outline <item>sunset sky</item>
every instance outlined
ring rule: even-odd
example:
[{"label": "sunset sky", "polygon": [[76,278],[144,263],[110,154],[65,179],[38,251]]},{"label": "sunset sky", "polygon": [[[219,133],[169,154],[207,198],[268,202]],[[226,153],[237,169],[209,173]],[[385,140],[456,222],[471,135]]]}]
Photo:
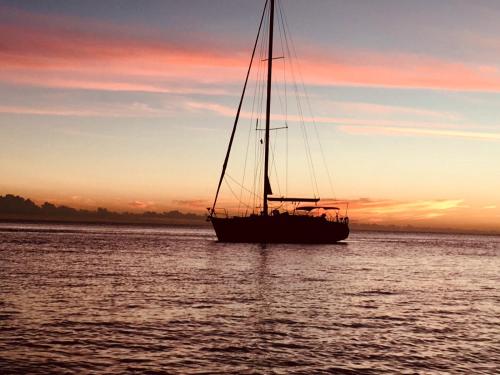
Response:
[{"label": "sunset sky", "polygon": [[[128,211],[177,209],[200,212],[210,205],[218,180],[264,1],[230,0],[150,1],[109,0],[105,1],[0,1],[0,194],[12,193],[42,201],[88,208],[103,207]],[[424,1],[282,0],[297,52],[300,69],[307,90],[326,161],[333,178],[333,193],[321,169],[322,159],[312,143],[312,156],[320,161],[317,169],[320,198],[350,200],[351,217],[362,222],[500,230],[500,1],[460,0]],[[289,183],[294,194],[310,195],[299,152],[293,148],[301,141],[291,136],[289,143],[291,157]],[[250,127],[251,108],[245,106],[242,121],[243,136]],[[274,106],[276,127],[285,121]],[[314,126],[308,114],[305,126]],[[242,160],[237,147],[235,161]]]}]

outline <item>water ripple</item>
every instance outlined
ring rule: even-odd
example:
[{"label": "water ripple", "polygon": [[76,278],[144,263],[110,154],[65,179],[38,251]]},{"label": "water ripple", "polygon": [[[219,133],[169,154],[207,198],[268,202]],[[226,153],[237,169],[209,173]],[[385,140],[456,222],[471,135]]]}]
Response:
[{"label": "water ripple", "polygon": [[380,374],[385,373],[496,373],[500,362],[500,292],[500,237],[489,236],[354,232],[347,245],[272,245],[218,244],[209,229],[80,225],[0,224],[0,366],[2,373],[188,373]]}]

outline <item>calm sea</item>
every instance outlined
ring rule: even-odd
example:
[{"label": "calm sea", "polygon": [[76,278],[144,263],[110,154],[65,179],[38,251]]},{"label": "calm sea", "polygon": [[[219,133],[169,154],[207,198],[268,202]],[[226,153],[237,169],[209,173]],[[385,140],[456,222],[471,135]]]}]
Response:
[{"label": "calm sea", "polygon": [[347,243],[339,245],[285,245],[219,244],[210,229],[110,226],[0,224],[0,373],[11,373],[290,373],[388,373],[491,374],[500,372],[500,237],[486,236],[363,232],[353,233]]}]

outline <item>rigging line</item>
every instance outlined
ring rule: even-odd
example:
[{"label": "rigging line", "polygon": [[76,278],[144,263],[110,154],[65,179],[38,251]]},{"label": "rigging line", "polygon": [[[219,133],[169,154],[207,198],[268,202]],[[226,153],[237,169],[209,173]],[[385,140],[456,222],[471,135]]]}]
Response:
[{"label": "rigging line", "polygon": [[[285,111],[284,109],[286,134],[285,139],[285,150],[286,148],[285,157],[285,196],[289,195],[288,194],[288,154],[289,139],[288,128],[288,103],[287,84],[286,73],[287,59],[286,52],[284,44],[283,35],[285,32],[283,22],[279,22],[279,17],[278,20],[278,27],[282,54],[285,58],[283,60],[283,79],[284,99],[284,103]],[[282,12],[281,8],[282,8],[281,0],[277,0],[278,12]],[[290,56],[287,57],[290,58]]]},{"label": "rigging line", "polygon": [[[310,146],[307,131],[305,125],[303,110],[302,105],[300,98],[300,94],[295,75],[295,70],[293,64],[291,64],[291,72],[293,80],[293,86],[296,96],[297,108],[299,112],[300,122],[300,128],[303,137],[306,154],[306,158],[308,166],[308,171],[311,184],[313,191],[319,195],[319,190],[317,186],[317,183],[315,170],[310,149]],[[285,32],[285,39],[287,43],[287,47],[291,57],[290,48],[288,44],[288,38]]]},{"label": "rigging line", "polygon": [[[258,137],[258,132],[255,132],[255,138],[256,162],[254,172],[254,183],[253,190],[260,200],[261,185],[260,183],[262,166],[263,150],[260,137]],[[257,199],[254,195],[254,206],[258,205],[257,204]]]},{"label": "rigging line", "polygon": [[[264,90],[264,79],[265,73],[263,68],[262,70],[262,63],[259,63],[258,66],[257,77],[258,89],[257,93],[258,99],[258,112],[256,116],[256,129],[258,126],[258,122],[262,120],[262,114]],[[256,131],[254,134],[254,167],[253,188],[253,192],[257,192],[257,181],[259,177],[259,170],[261,153],[261,149],[259,146],[258,134]],[[265,43],[267,32],[267,28],[265,28],[264,33],[261,38],[260,45],[260,58],[265,57]],[[256,205],[256,197],[253,195],[253,207],[257,206]],[[252,196],[249,196],[250,200]]]},{"label": "rigging line", "polygon": [[[238,200],[238,196],[237,195],[233,190],[227,180],[227,179],[224,178],[224,183],[225,181],[226,185],[230,191],[236,199],[237,200]],[[247,205],[242,202],[239,202],[242,204],[246,206]],[[247,209],[252,207],[247,206]]]},{"label": "rigging line", "polygon": [[256,176],[257,176],[255,184],[254,191],[256,196],[254,202],[254,206],[258,206],[258,202],[262,201],[261,200],[262,187],[260,183],[260,181],[263,176],[263,169],[262,165],[263,153],[263,149],[262,147],[258,147],[258,163],[256,169]]},{"label": "rigging line", "polygon": [[[318,143],[320,151],[330,187],[333,194],[334,199],[336,199],[336,195],[332,179],[330,170],[327,163],[322,143],[320,138],[312,108],[306,85],[305,85],[304,81],[300,67],[300,62],[297,58],[298,73],[301,85],[305,95],[306,101],[311,117],[313,124],[313,126]],[[298,57],[291,33],[289,33],[289,36],[295,57]],[[286,16],[283,11],[284,23],[289,30],[289,28]]]},{"label": "rigging line", "polygon": [[[299,120],[300,126],[300,130],[302,134],[302,138],[304,142],[304,146],[306,155],[306,159],[307,167],[309,178],[313,192],[316,194],[317,188],[315,182],[316,180],[314,171],[314,167],[312,161],[312,157],[310,153],[310,148],[307,135],[304,124],[303,112],[297,85],[294,83],[293,87],[295,92],[297,107],[299,113],[300,121]],[[292,67],[291,71],[293,81],[295,78],[293,68],[293,64]]]},{"label": "rigging line", "polygon": [[[315,170],[311,152],[306,128],[304,124],[305,123],[303,111],[300,99],[300,94],[295,75],[295,71],[292,60],[290,64],[292,78],[293,82],[293,87],[295,92],[297,103],[297,108],[299,112],[300,121],[301,129],[303,136],[306,153],[306,157],[309,170],[309,175],[313,191],[319,195],[319,190],[317,182]],[[293,41],[290,34],[290,44],[288,40],[290,32],[287,24],[283,9],[280,6],[279,12],[282,23],[284,26],[285,30],[284,34],[285,38],[286,47],[290,57],[292,57],[290,46]],[[295,58],[298,59],[295,52]]]},{"label": "rigging line", "polygon": [[[278,18],[278,27],[280,39],[282,54],[284,56],[283,63],[283,84],[285,96],[285,123],[287,123],[287,94],[286,73],[286,66],[287,62],[286,59],[286,55],[283,38],[284,31],[284,27],[282,23],[280,23]],[[279,0],[277,1],[278,7],[278,11],[281,12],[281,6],[282,8],[281,1]]]},{"label": "rigging line", "polygon": [[[285,196],[288,195],[288,95],[287,88],[288,86],[286,78],[286,69],[288,62],[285,58],[283,61],[283,83],[285,94],[285,124],[286,128],[285,141],[285,150],[286,148],[285,155]],[[282,54],[285,55],[285,48],[283,40],[283,36],[285,32],[284,26],[282,22],[280,23],[278,17],[278,25],[282,25],[277,27],[280,31],[280,35],[281,45]],[[278,0],[278,4],[279,12],[282,12],[281,8],[282,8],[281,0]],[[290,56],[287,57],[290,58]]]},{"label": "rigging line", "polygon": [[[259,99],[260,99],[259,106],[259,117],[261,121],[262,119],[264,94],[265,90],[265,86],[264,82],[266,74],[266,70],[261,67],[265,66],[262,61],[259,61],[258,64],[259,73],[262,73],[259,77],[260,81],[259,82],[260,86]],[[265,28],[260,43],[260,60],[265,56],[266,56],[267,46],[268,32],[268,28]],[[267,8],[265,17],[267,20],[269,11]]]},{"label": "rigging line", "polygon": [[[246,147],[244,163],[242,179],[242,184],[244,185],[246,177],[246,173],[248,157],[250,142],[250,136],[252,127],[250,124],[247,137],[247,143]],[[240,202],[242,199],[243,191],[244,190],[240,189]],[[240,206],[238,206],[238,213],[239,215],[240,207]]]},{"label": "rigging line", "polygon": [[[282,126],[284,127],[279,127],[271,128],[268,130],[272,131],[279,130],[287,129],[287,126]],[[259,129],[254,129],[257,131],[265,131],[265,129],[257,128]]]},{"label": "rigging line", "polygon": [[[263,68],[263,63],[259,61],[258,66],[258,80],[259,84],[258,101],[258,108],[257,121],[262,122],[263,110],[264,105],[265,77],[266,72]],[[256,131],[255,136],[255,143],[254,172],[253,191],[256,192],[261,190],[257,186],[257,184],[260,179],[260,168],[262,155],[261,154],[262,151],[259,145],[259,136]],[[268,33],[268,28],[264,28],[264,31],[261,37],[260,44],[260,61],[266,56]],[[264,18],[267,19],[269,11],[270,11],[268,6]],[[254,198],[253,206],[256,206],[256,198]],[[256,121],[256,129],[258,124]]]},{"label": "rigging line", "polygon": [[[254,132],[253,143],[254,141],[254,161],[253,176],[254,174],[253,183],[253,189],[252,187],[253,192],[256,192],[257,187],[258,169],[259,162],[260,150],[258,139],[258,135],[257,132]],[[253,204],[255,207],[255,196],[254,198]]]},{"label": "rigging line", "polygon": [[[260,169],[262,154],[262,147],[261,147],[259,135],[257,131],[255,131],[254,134],[254,151],[255,149],[254,158],[254,172],[253,191],[256,192],[258,191],[257,183],[260,178]],[[254,203],[253,201],[254,206],[256,205],[255,196],[254,198]]]},{"label": "rigging line", "polygon": [[[249,128],[249,132],[250,132],[248,136],[248,140],[249,144],[251,139],[252,140],[253,150],[253,171],[252,173],[253,177],[253,181],[251,185],[250,185],[253,190],[252,191],[247,189],[246,187],[242,186],[242,189],[244,189],[250,193],[246,199],[247,204],[250,205],[255,203],[255,198],[253,195],[253,191],[254,191],[255,191],[256,181],[256,175],[255,168],[257,161],[257,149],[256,142],[257,132],[251,132],[253,124],[251,124]],[[243,185],[245,185],[245,181],[243,181]],[[254,202],[251,202],[253,198]],[[258,121],[258,119],[255,120]]]},{"label": "rigging line", "polygon": [[[310,171],[310,175],[312,187],[315,195],[319,196],[319,190],[317,184],[316,176],[310,148],[307,131],[303,119],[300,124],[300,125],[306,150],[306,153]],[[300,111],[301,113],[300,115],[302,119],[303,117],[302,112],[302,108]]]},{"label": "rigging line", "polygon": [[[278,99],[280,104],[280,108],[282,113],[285,113],[282,97],[282,93],[285,92],[283,88],[285,84],[285,80],[284,79],[280,86],[280,82],[275,78],[275,82],[274,83],[277,88],[278,89],[274,91],[278,93]],[[278,31],[280,42],[281,51],[283,62],[283,68],[285,64],[285,52],[283,48],[283,40],[281,27],[279,25],[279,19],[278,17],[278,22],[276,22],[278,26]],[[279,6],[278,2],[277,5]],[[277,77],[277,75],[274,76]],[[285,99],[286,101],[286,96]]]},{"label": "rigging line", "polygon": [[[247,140],[242,178],[242,184],[240,190],[240,195],[239,202],[243,201],[243,187],[245,184],[247,168],[248,158],[250,145],[250,141],[251,137],[250,138],[255,112],[255,108],[258,95],[259,83],[259,76],[261,71],[260,64],[257,64],[257,78],[255,81],[253,90],[251,115],[250,119],[248,132],[247,136]],[[240,214],[240,203],[238,206],[238,214]],[[262,57],[262,48],[260,48],[260,57]],[[262,41],[261,44],[262,47]]]},{"label": "rigging line", "polygon": [[[276,177],[276,181],[278,188],[278,192],[281,196],[281,187],[279,182],[278,169],[276,166],[276,152],[275,154],[277,139],[279,138],[276,136],[274,137],[273,138],[273,144],[269,143],[269,147],[271,151],[271,176],[272,174],[273,170]],[[283,105],[281,101],[281,98],[278,93],[278,96],[281,108],[283,108]],[[283,129],[285,128],[275,128],[273,129],[269,129],[272,130]],[[275,89],[275,92],[279,93],[279,91]],[[260,131],[263,129],[258,129],[256,130]]]},{"label": "rigging line", "polygon": [[[255,191],[256,183],[256,174],[257,156],[258,158],[256,147],[255,141],[256,143],[255,137],[252,138],[254,146],[253,161],[253,182],[251,188],[253,192]],[[255,196],[254,198],[251,194],[249,197],[248,195],[248,200],[253,202],[251,203],[254,205],[255,203]]]},{"label": "rigging line", "polygon": [[[262,62],[262,59],[267,56],[267,44],[269,29],[265,26],[263,34],[260,41],[260,60],[258,63],[259,68],[259,72],[262,74],[259,76],[260,82],[259,81],[260,86],[259,99],[260,97],[259,108],[259,119],[262,124],[262,119],[264,108],[265,87],[266,87],[265,83],[266,77],[266,71],[267,63]],[[265,18],[266,20],[270,17],[269,12],[270,14],[270,6],[266,10]]]},{"label": "rigging line", "polygon": [[[245,156],[242,179],[242,186],[245,184],[247,167],[248,157],[250,145],[250,138],[252,126],[252,122],[251,120],[247,136],[247,141],[245,155]],[[244,189],[240,188],[240,192],[239,199],[240,203],[243,199],[243,190]],[[240,204],[238,207],[238,216],[240,213]]]},{"label": "rigging line", "polygon": [[[299,112],[300,122],[302,126],[303,122],[303,115],[302,106],[300,100],[300,95],[296,81],[295,77],[295,73],[293,68],[293,64],[291,60],[292,54],[289,47],[288,42],[288,38],[285,30],[284,34],[286,47],[290,58],[290,64],[293,84],[293,88],[295,93],[296,99],[297,108]],[[309,148],[307,143],[305,143],[306,152],[306,156],[308,163],[308,167],[310,168]],[[279,7],[279,12],[281,20],[281,24],[284,25],[283,16],[283,9]],[[301,130],[303,132],[302,127]],[[314,191],[314,185],[313,188]]]},{"label": "rigging line", "polygon": [[283,102],[281,96],[281,91],[279,85],[278,87],[279,82],[275,82],[275,84],[277,87],[276,91],[280,105],[280,108],[283,113],[284,111],[283,107],[284,109]]},{"label": "rigging line", "polygon": [[269,177],[268,179],[269,173],[268,169],[269,165],[269,150],[270,132],[269,132],[271,117],[272,85],[272,72],[273,50],[274,40],[275,4],[275,0],[271,0],[270,3],[269,31],[268,52],[267,68],[266,95],[266,115],[265,119],[266,123],[264,164],[263,195],[263,207],[262,214],[264,217],[268,217],[268,195],[270,194]]},{"label": "rigging line", "polygon": [[286,129],[286,150],[285,173],[285,194],[287,197],[288,193],[288,169],[289,161],[288,157],[289,149],[289,139],[288,126]]},{"label": "rigging line", "polygon": [[[317,124],[314,117],[311,103],[310,98],[308,94],[307,88],[304,81],[300,67],[300,63],[293,40],[293,36],[289,33],[291,44],[297,63],[297,70],[300,81],[304,94],[306,101],[307,106],[313,123],[313,126],[320,151],[322,157],[323,165],[325,169],[330,187],[334,197],[336,196],[330,170],[327,163],[323,147],[320,136],[318,130]],[[289,28],[285,13],[283,11],[284,23],[288,30]]]},{"label": "rigging line", "polygon": [[321,156],[322,156],[322,160],[326,171],[327,177],[334,200],[336,200],[336,195],[335,191],[332,177],[329,169],[328,166],[323,148],[320,136],[317,128],[316,123],[313,116],[313,125],[318,142]]},{"label": "rigging line", "polygon": [[[275,172],[278,184],[278,188],[281,194],[281,188],[279,185],[278,169],[277,162],[275,162],[275,151],[277,147],[276,144],[277,144],[278,132],[274,133],[277,134],[273,137],[274,145],[274,149],[272,155],[272,167],[276,168],[275,169]],[[287,126],[283,126],[284,127],[280,127],[269,129],[272,130],[281,130],[285,129],[285,131],[289,131]],[[282,102],[281,100],[281,96],[277,96],[279,97],[280,107],[283,108]],[[286,121],[285,124],[286,125]]]},{"label": "rigging line", "polygon": [[276,143],[277,137],[274,137],[274,145],[270,144],[271,154],[271,170],[275,170],[274,171],[276,177],[276,181],[278,188],[278,192],[280,196],[281,194],[281,188],[280,186],[278,173],[275,160],[275,155]]},{"label": "rigging line", "polygon": [[[268,65],[261,61],[267,56],[267,43],[269,31],[267,27],[265,27],[260,42],[260,51],[259,72],[259,83],[260,87],[259,96],[259,102],[258,121],[262,122],[264,107],[266,71],[265,67]],[[253,191],[260,195],[261,189],[260,179],[262,179],[263,173],[261,174],[262,167],[263,149],[260,145],[261,140],[259,134],[255,131],[255,154],[254,177]],[[267,20],[270,16],[270,7],[267,7],[265,16],[263,17]],[[257,199],[254,195],[253,207],[257,206]],[[256,121],[256,128],[258,128],[258,124]]]},{"label": "rigging line", "polygon": [[260,197],[239,183],[238,181],[228,174],[227,173],[225,177],[228,177],[233,182],[238,185],[243,189],[247,191],[249,193],[255,195],[260,199]]},{"label": "rigging line", "polygon": [[244,98],[245,92],[253,61],[258,42],[261,29],[264,18],[265,10],[267,8],[268,0],[266,0],[264,10],[260,21],[257,35],[251,57],[250,62],[245,81],[242,94],[240,100],[235,119],[228,147],[221,174],[213,205],[209,216],[213,215],[222,182],[227,166],[232,145],[234,138],[235,133],[241,110],[242,104]]}]

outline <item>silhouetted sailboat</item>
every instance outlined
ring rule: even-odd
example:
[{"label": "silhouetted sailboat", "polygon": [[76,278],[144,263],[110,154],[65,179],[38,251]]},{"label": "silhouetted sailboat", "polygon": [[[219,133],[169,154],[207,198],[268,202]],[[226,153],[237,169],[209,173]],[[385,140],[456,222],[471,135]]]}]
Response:
[{"label": "silhouetted sailboat", "polygon": [[[269,175],[269,170],[271,107],[273,60],[281,57],[273,57],[273,52],[275,13],[275,0],[266,0],[259,27],[237,112],[213,205],[209,210],[208,218],[212,223],[219,241],[226,242],[289,243],[334,243],[345,239],[349,236],[348,216],[339,217],[339,207],[318,204],[321,198],[279,197],[273,196]],[[262,182],[263,190],[261,211],[241,216],[217,215],[215,209],[221,186],[224,179],[235,134],[250,73],[263,23],[266,13],[269,14],[269,21],[267,51],[267,71],[265,121],[265,129],[255,129],[265,131],[265,140],[260,142],[264,145],[264,157]],[[276,208],[268,207],[270,203],[277,202],[282,205],[288,203],[294,204],[293,211]],[[335,217],[327,214],[331,211],[335,212]],[[311,205],[299,206],[307,202]]]}]

